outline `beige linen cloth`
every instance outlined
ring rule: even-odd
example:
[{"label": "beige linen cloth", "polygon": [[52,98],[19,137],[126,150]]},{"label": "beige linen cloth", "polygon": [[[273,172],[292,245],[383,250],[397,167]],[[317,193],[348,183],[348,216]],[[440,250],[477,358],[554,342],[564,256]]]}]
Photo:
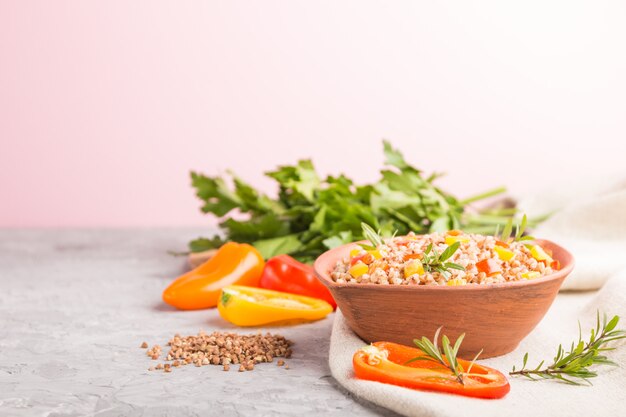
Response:
[{"label": "beige linen cloth", "polygon": [[[578,336],[577,319],[581,322],[584,337],[589,335],[588,330],[595,325],[596,310],[621,317],[620,328],[626,328],[626,181],[579,183],[559,187],[526,199],[520,199],[519,206],[530,215],[559,210],[532,234],[555,241],[571,251],[576,259],[575,269],[565,281],[561,292],[542,321],[514,352],[500,357],[478,361],[506,373],[515,365],[519,367],[525,352],[529,352],[529,366],[537,365],[543,359],[550,363],[560,342],[567,348]],[[613,343],[618,349],[606,354],[622,367],[596,366],[599,376],[591,380],[594,386],[571,386],[554,381],[533,381],[518,377],[510,377],[511,391],[505,398],[497,400],[484,400],[437,393],[416,391],[390,385],[355,379],[352,368],[352,354],[365,343],[350,330],[341,314],[337,311],[331,338],[329,361],[332,374],[339,383],[355,395],[406,416],[503,416],[507,417],[524,416],[610,416],[625,415],[626,405],[626,340]],[[445,315],[445,302],[441,310]]]}]

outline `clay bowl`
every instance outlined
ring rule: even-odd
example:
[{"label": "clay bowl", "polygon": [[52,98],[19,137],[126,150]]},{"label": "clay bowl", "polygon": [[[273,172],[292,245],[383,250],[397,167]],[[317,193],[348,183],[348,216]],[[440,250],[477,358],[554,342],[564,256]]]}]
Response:
[{"label": "clay bowl", "polygon": [[561,263],[561,270],[538,279],[488,285],[444,286],[407,286],[347,283],[335,283],[330,277],[330,272],[337,261],[347,257],[355,243],[335,248],[324,253],[314,263],[316,275],[332,294],[351,329],[366,342],[387,341],[413,346],[413,339],[425,336],[432,339],[438,327],[443,326],[441,334],[445,334],[453,341],[462,333],[467,334],[459,352],[459,357],[471,359],[483,348],[481,358],[495,357],[513,351],[522,339],[530,333],[543,317],[553,302],[563,281],[574,267],[574,258],[567,250],[547,240],[538,240],[543,247],[552,250],[554,258]]}]

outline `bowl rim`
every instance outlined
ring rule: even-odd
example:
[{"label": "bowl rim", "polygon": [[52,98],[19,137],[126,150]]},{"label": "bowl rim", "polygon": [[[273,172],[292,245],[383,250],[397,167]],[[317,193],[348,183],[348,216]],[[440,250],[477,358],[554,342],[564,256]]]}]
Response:
[{"label": "bowl rim", "polygon": [[[547,246],[551,249],[556,249],[561,254],[557,259],[561,264],[561,269],[548,275],[538,278],[530,280],[508,282],[482,285],[477,284],[457,286],[439,285],[383,285],[372,283],[337,283],[331,279],[329,271],[322,271],[322,265],[328,264],[333,265],[339,258],[336,253],[342,251],[349,247],[365,241],[357,241],[342,245],[329,250],[320,255],[315,261],[313,266],[316,277],[329,289],[344,288],[357,288],[370,289],[374,288],[385,291],[486,291],[507,288],[525,287],[530,286],[539,285],[564,278],[571,273],[575,265],[575,261],[573,255],[568,250],[557,244],[547,239],[535,239],[534,242]],[[333,261],[332,258],[338,258]]]}]

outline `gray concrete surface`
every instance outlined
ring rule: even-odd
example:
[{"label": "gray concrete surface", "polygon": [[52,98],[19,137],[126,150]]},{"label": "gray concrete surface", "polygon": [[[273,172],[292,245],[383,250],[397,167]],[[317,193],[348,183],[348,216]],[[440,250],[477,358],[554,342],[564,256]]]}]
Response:
[{"label": "gray concrete surface", "polygon": [[161,229],[157,230],[0,230],[0,416],[285,416],[392,415],[387,411],[360,401],[339,387],[330,375],[327,362],[329,338],[333,316],[312,324],[260,330],[281,333],[295,342],[293,358],[289,360],[290,371],[272,364],[261,364],[252,372],[225,372],[214,366],[180,368],[169,374],[147,371],[153,363],[139,347],[142,342],[164,345],[175,333],[194,334],[200,330],[235,329],[220,318],[215,310],[184,312],[172,309],[162,303],[160,297],[163,288],[184,269],[184,259],[167,255],[167,250],[184,249],[186,241],[198,235],[198,230]]}]

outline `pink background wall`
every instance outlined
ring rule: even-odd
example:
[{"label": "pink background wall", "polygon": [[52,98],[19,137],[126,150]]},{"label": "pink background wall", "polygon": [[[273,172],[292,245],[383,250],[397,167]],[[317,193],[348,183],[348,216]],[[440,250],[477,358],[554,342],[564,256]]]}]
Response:
[{"label": "pink background wall", "polygon": [[343,171],[360,180],[374,180],[382,160],[380,138],[390,138],[418,166],[451,173],[443,183],[461,196],[505,183],[514,193],[526,193],[547,176],[564,179],[573,174],[609,173],[622,166],[626,151],[626,7],[622,1],[568,1],[482,2],[380,1],[127,2],[31,1],[0,1],[0,226],[60,226],[193,225],[205,223],[188,183],[188,170],[197,169],[213,175],[231,167],[252,183],[267,189],[270,183],[259,174],[279,163],[290,163],[301,157],[312,157],[322,173]]}]

